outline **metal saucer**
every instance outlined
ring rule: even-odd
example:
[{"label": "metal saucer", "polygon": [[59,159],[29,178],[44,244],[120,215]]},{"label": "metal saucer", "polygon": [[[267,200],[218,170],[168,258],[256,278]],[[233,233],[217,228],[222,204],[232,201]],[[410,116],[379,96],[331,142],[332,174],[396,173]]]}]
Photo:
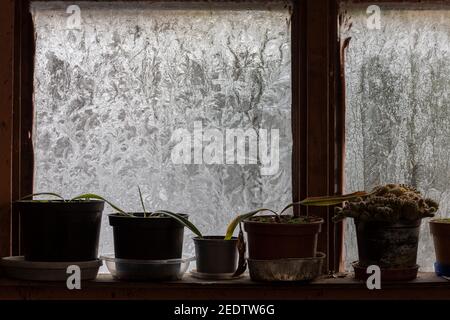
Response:
[{"label": "metal saucer", "polygon": [[326,256],[324,253],[318,252],[315,257],[307,258],[296,258],[273,260],[256,260],[248,259],[248,263],[251,279],[255,281],[310,281],[322,275],[322,267]]}]

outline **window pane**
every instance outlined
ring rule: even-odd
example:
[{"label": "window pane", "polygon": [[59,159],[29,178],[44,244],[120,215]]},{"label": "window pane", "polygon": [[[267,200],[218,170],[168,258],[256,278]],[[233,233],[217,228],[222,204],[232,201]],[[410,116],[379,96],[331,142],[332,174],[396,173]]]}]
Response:
[{"label": "window pane", "polygon": [[[262,206],[277,207],[291,200],[291,78],[290,11],[283,3],[253,4],[192,4],[104,3],[79,2],[81,22],[77,24],[76,13],[68,14],[64,3],[34,2],[32,8],[36,31],[35,100],[35,190],[59,192],[68,197],[89,191],[102,194],[128,210],[141,210],[136,186],[141,185],[148,208],[173,210],[188,213],[204,234],[224,234],[227,224],[236,213]],[[251,130],[243,164],[223,164],[227,148],[223,147],[223,156],[214,165],[201,154],[211,151],[211,135],[219,134],[214,141],[226,140],[227,129]],[[254,137],[262,145],[279,147],[279,159],[273,151],[270,162],[249,153],[256,144]],[[101,235],[101,253],[113,252],[111,229],[105,215]],[[187,136],[190,143],[188,159],[194,164],[176,163],[180,159],[173,155],[182,138]],[[193,245],[190,232],[186,232],[186,252],[193,255]]]},{"label": "window pane", "polygon": [[[347,8],[346,18],[353,22],[349,31],[346,26],[341,28],[342,38],[351,37],[349,48],[346,52],[345,72],[346,76],[346,160],[345,168],[346,178],[345,191],[368,190],[377,185],[392,182],[406,183],[415,186],[427,196],[440,201],[439,215],[446,216],[450,215],[450,89],[450,11],[438,7],[418,8],[381,7],[380,29],[368,29],[366,9],[369,5],[355,5]],[[418,263],[423,270],[432,271],[435,258],[434,250],[427,223],[423,223],[420,238]],[[357,259],[356,238],[352,220],[346,224],[350,231],[346,235],[346,266]]]}]

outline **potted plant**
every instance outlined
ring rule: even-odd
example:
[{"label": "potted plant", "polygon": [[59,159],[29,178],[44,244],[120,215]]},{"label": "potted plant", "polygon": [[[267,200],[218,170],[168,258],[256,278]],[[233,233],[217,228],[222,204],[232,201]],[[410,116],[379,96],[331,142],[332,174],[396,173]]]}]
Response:
[{"label": "potted plant", "polygon": [[186,226],[196,234],[202,236],[198,230],[188,219],[188,215],[162,210],[151,212],[146,209],[140,188],[138,188],[139,196],[143,211],[141,212],[126,212],[116,206],[113,208],[118,212],[108,215],[110,224],[113,228],[114,247],[115,257],[121,259],[148,260],[154,260],[177,259],[182,257],[184,227]]},{"label": "potted plant", "polygon": [[238,268],[238,238],[234,237],[226,240],[224,236],[199,236],[192,239],[194,240],[196,256],[196,269],[194,274],[199,276],[210,277],[216,276],[223,279],[235,277],[241,274],[245,269],[240,272],[236,272]]},{"label": "potted plant", "polygon": [[320,197],[310,200],[308,205],[322,205],[334,197],[333,205],[343,202],[343,206],[335,208],[335,222],[347,217],[353,218],[355,223],[357,240],[359,261],[353,263],[356,278],[365,280],[368,276],[366,272],[367,266],[376,265],[380,267],[382,280],[410,280],[416,278],[418,269],[416,262],[417,258],[417,252],[421,219],[428,217],[433,217],[438,208],[438,204],[434,200],[423,198],[419,191],[412,187],[404,184],[389,184],[376,187],[370,193],[360,192],[344,196]]},{"label": "potted plant", "polygon": [[114,249],[114,255],[106,255],[102,257],[106,262],[107,267],[116,278],[126,280],[172,280],[180,278],[189,264],[190,260],[182,259],[184,229],[185,225],[196,234],[201,235],[197,228],[189,221],[187,214],[174,213],[166,210],[147,211],[140,188],[138,188],[142,212],[127,212],[112,204],[116,212],[108,215],[110,225],[113,229]]},{"label": "potted plant", "polygon": [[204,236],[200,235],[194,238],[196,257],[196,263],[197,269],[194,273],[194,275],[212,278],[214,277],[222,279],[228,279],[236,277],[242,274],[246,269],[246,263],[245,259],[246,245],[243,234],[242,229],[240,229],[238,238],[233,236],[235,230],[241,221],[241,217],[247,217],[263,211],[272,211],[268,209],[259,209],[242,215],[240,215],[231,222],[228,227],[225,236]]},{"label": "potted plant", "polygon": [[[30,261],[49,262],[92,261],[98,259],[98,247],[102,212],[104,207],[104,198],[91,194],[84,194],[71,199],[65,199],[56,193],[36,193],[15,202],[19,212],[21,221],[23,251],[25,260]],[[32,197],[44,195],[54,197],[58,200],[37,200]]]},{"label": "potted plant", "polygon": [[[321,230],[323,219],[315,216],[301,216],[283,215],[288,209],[302,203],[291,203],[278,213],[269,209],[260,209],[240,216],[235,219],[234,224],[243,223],[244,229],[247,233],[248,241],[249,259],[270,260],[290,258],[298,258],[315,257],[317,250],[317,244],[318,234]],[[257,214],[264,211],[270,212],[274,215],[254,216]],[[228,237],[230,232],[227,232]]]},{"label": "potted plant", "polygon": [[449,277],[450,275],[450,219],[446,218],[441,218],[437,219],[430,220],[430,230],[433,237],[434,244],[436,257],[435,270],[438,276],[444,276]]}]

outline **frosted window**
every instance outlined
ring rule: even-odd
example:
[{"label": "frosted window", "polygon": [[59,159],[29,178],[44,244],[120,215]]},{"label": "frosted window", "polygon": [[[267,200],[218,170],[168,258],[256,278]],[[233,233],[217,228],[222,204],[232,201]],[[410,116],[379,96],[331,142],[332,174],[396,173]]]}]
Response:
[{"label": "frosted window", "polygon": [[[348,31],[349,21],[341,29],[342,38],[351,37],[350,44],[346,54],[346,138],[345,189],[349,192],[359,190],[370,190],[373,186],[390,182],[399,182],[411,184],[423,192],[427,196],[440,201],[439,215],[446,216],[450,214],[450,45],[450,11],[441,8],[393,9],[381,7],[381,29],[368,30],[367,22],[366,6],[353,6],[347,9],[346,18],[351,20],[352,26]],[[418,262],[424,270],[432,270],[435,257],[427,220],[424,220],[421,233]],[[348,221],[345,246],[347,269],[350,262],[357,260],[356,238],[352,221]]]},{"label": "frosted window", "polygon": [[[291,160],[292,148],[291,125],[291,99],[290,12],[286,3],[271,3],[260,5],[241,3],[216,5],[201,3],[197,4],[103,3],[79,2],[81,22],[77,25],[76,12],[66,13],[67,4],[34,2],[32,6],[36,35],[36,59],[34,83],[35,115],[34,141],[35,155],[35,191],[51,190],[69,197],[84,192],[101,193],[128,210],[140,210],[137,189],[138,184],[146,195],[147,208],[172,210],[188,213],[204,234],[224,234],[227,224],[236,213],[263,206],[278,208],[291,200]],[[249,152],[255,145],[246,145],[245,164],[205,164],[201,157],[209,142],[200,143],[200,163],[196,148],[188,159],[198,164],[179,164],[173,161],[172,152],[179,142],[174,136],[177,131],[194,133],[194,129],[218,133],[225,141],[226,129],[254,130],[258,142],[268,133],[266,149],[270,151],[272,138],[278,136],[279,156],[278,168],[271,173],[263,172],[265,160]],[[104,214],[100,252],[113,253],[111,229]],[[185,250],[189,255],[194,252],[190,231],[186,233]]]}]

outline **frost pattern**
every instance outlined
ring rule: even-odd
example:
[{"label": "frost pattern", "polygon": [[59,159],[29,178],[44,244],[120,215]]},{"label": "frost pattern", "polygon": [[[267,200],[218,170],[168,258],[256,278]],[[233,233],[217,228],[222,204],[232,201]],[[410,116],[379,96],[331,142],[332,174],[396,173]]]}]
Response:
[{"label": "frost pattern", "polygon": [[[264,206],[279,208],[292,199],[291,180],[291,94],[290,13],[283,5],[271,3],[261,8],[246,8],[245,3],[224,6],[218,9],[211,4],[202,4],[203,8],[185,3],[176,7],[162,3],[107,3],[79,2],[82,20],[80,29],[67,29],[66,4],[34,2],[32,8],[36,32],[35,99],[34,147],[35,151],[35,190],[59,192],[68,197],[89,191],[102,194],[128,210],[140,210],[137,188],[139,184],[146,197],[147,208],[164,209],[187,213],[205,234],[224,234],[227,224],[236,213]],[[203,129],[249,128],[278,129],[280,137],[280,165],[276,175],[262,176],[259,165],[174,165],[171,160],[171,151],[174,145],[171,136],[175,129],[185,128],[192,133],[194,121],[202,121]],[[100,253],[113,252],[112,231],[105,216],[112,211],[107,208],[103,219]],[[190,232],[186,232],[185,251],[189,256],[194,253]]]},{"label": "frost pattern", "polygon": [[[350,45],[346,53],[346,162],[345,167],[346,191],[369,190],[376,185],[392,182],[408,183],[416,187],[429,197],[440,201],[439,215],[450,216],[450,37],[450,11],[430,8],[421,10],[407,9],[397,9],[381,8],[381,30],[368,30],[366,26],[366,6],[354,6],[347,8],[347,16],[353,23],[350,31],[342,30],[341,37],[351,37]],[[432,271],[435,258],[434,248],[429,231],[428,221],[424,219],[422,226],[418,262],[423,270]],[[346,236],[345,249],[347,254],[346,267],[350,270],[350,262],[357,260],[356,237],[353,222],[346,222],[349,232]]]}]

